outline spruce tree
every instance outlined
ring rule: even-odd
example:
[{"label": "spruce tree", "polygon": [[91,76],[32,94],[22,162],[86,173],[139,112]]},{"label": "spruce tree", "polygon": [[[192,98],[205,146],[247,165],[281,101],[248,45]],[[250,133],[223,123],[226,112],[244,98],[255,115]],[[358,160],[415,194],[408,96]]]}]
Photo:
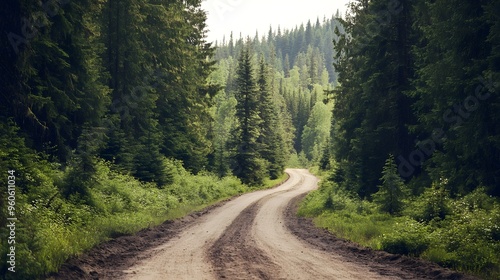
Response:
[{"label": "spruce tree", "polygon": [[241,179],[243,183],[250,185],[258,185],[262,184],[265,177],[265,161],[259,156],[259,144],[256,142],[260,134],[260,130],[261,118],[259,117],[258,102],[258,90],[252,63],[252,57],[250,53],[250,46],[247,44],[241,52],[238,63],[237,76],[236,80],[237,88],[235,95],[237,101],[236,110],[236,116],[239,122],[237,127],[234,132],[234,153],[233,157],[235,164],[233,170],[234,174]]},{"label": "spruce tree", "polygon": [[278,118],[279,114],[274,100],[273,99],[272,92],[268,81],[269,71],[263,57],[261,57],[259,65],[258,79],[257,82],[259,101],[259,115],[261,120],[260,129],[260,134],[257,140],[261,157],[268,162],[269,175],[272,179],[276,179],[282,174],[285,163],[285,156],[284,145],[281,133],[282,131]]},{"label": "spruce tree", "polygon": [[[480,186],[485,186],[491,194],[500,195],[500,106],[499,83],[500,71],[498,65],[500,31],[498,25],[500,6],[497,1],[421,1],[416,7],[417,20],[420,39],[415,49],[417,76],[413,84],[415,89],[408,93],[417,100],[413,108],[419,120],[419,124],[412,127],[421,140],[415,150],[426,154],[426,170],[434,182],[438,182],[443,177],[450,181],[446,186],[452,195],[463,195]],[[453,17],[445,15],[453,9]]]},{"label": "spruce tree", "polygon": [[386,161],[383,170],[381,179],[382,183],[378,188],[379,188],[378,192],[372,195],[374,202],[378,204],[381,211],[390,213],[391,215],[399,213],[403,209],[404,203],[404,199],[407,197],[408,193],[403,181],[398,173],[397,167],[394,160],[394,156],[390,155]]},{"label": "spruce tree", "polygon": [[[411,5],[405,1],[400,6],[392,7],[385,1],[376,1],[359,1],[350,3],[351,13],[343,23],[345,32],[340,28],[335,29],[338,39],[335,43],[336,59],[335,67],[339,74],[340,87],[336,88],[334,92],[335,106],[333,112],[332,132],[331,137],[333,154],[335,161],[345,163],[342,168],[346,168],[345,173],[354,176],[346,176],[346,180],[343,184],[363,197],[368,197],[375,192],[387,154],[409,154],[412,148],[414,139],[407,129],[415,120],[411,112],[411,99],[405,94],[410,88],[410,80],[413,76],[412,58],[409,47],[412,42],[411,15]],[[391,15],[390,20],[380,17],[387,11]]]}]

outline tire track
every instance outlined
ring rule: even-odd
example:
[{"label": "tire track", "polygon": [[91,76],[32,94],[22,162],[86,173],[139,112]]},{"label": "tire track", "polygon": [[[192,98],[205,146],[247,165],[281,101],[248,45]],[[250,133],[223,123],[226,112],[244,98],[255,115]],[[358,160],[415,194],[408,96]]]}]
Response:
[{"label": "tire track", "polygon": [[293,190],[299,187],[303,182],[303,177],[299,182],[295,184],[289,189],[270,194],[256,201],[243,210],[226,230],[218,240],[208,249],[207,254],[214,268],[214,272],[218,279],[277,279],[275,276],[280,274],[281,267],[273,262],[269,256],[262,250],[258,248],[257,244],[251,235],[253,225],[258,211],[262,204],[276,196]]},{"label": "tire track", "polygon": [[132,279],[143,280],[159,279],[185,280],[244,279],[295,280],[326,279],[413,279],[474,279],[452,271],[446,271],[434,265],[404,257],[381,252],[376,252],[336,238],[324,230],[315,228],[312,221],[295,216],[297,203],[308,192],[316,188],[318,179],[305,170],[295,169],[287,169],[290,176],[287,182],[277,188],[245,194],[198,214],[189,216],[179,220],[166,223],[155,229],[142,231],[138,235],[121,237],[101,245],[82,256],[68,263],[60,274],[54,275],[52,279]]},{"label": "tire track", "polygon": [[280,269],[276,264],[272,263],[271,259],[261,250],[257,247],[255,242],[249,234],[259,206],[258,202],[251,205],[244,210],[227,229],[224,233],[208,250],[208,255],[214,268],[214,271],[218,279],[224,278],[231,279],[272,279],[273,271]]}]

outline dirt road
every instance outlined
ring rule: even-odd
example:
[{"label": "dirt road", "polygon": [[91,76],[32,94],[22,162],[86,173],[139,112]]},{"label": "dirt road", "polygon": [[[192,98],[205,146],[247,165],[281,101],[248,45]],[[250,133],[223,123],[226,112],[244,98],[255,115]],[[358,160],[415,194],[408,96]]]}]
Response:
[{"label": "dirt road", "polygon": [[94,250],[88,256],[71,261],[53,278],[60,279],[76,278],[99,279],[251,279],[473,279],[470,277],[444,269],[430,263],[401,256],[369,250],[332,236],[324,230],[316,229],[309,220],[298,218],[294,215],[297,202],[308,192],[317,188],[317,178],[305,170],[287,169],[290,179],[277,188],[246,194],[229,201],[221,206],[212,208],[196,216],[191,216],[177,223],[169,224],[152,231],[144,231],[133,237],[124,237]]},{"label": "dirt road", "polygon": [[277,188],[253,193],[241,196],[200,219],[198,223],[187,229],[176,238],[155,249],[153,256],[132,267],[126,271],[126,279],[167,279],[201,279],[332,279],[336,278],[351,279],[376,279],[380,276],[370,272],[368,268],[351,264],[339,258],[315,249],[298,239],[287,230],[284,219],[284,210],[292,198],[312,190],[317,187],[317,179],[303,170],[289,170],[290,177],[288,181]]}]

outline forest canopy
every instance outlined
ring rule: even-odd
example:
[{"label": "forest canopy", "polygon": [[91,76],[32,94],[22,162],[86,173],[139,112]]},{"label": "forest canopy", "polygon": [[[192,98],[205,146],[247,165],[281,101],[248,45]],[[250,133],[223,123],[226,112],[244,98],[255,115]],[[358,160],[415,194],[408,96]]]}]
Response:
[{"label": "forest canopy", "polygon": [[[328,228],[351,228],[360,220],[361,227],[374,230],[361,240],[378,249],[424,257],[450,267],[494,277],[500,262],[500,205],[500,1],[418,0],[352,0],[344,17],[338,12],[330,18],[318,18],[289,29],[271,26],[267,33],[245,38],[229,33],[221,42],[207,43],[206,12],[201,9],[201,0],[122,0],[48,1],[10,0],[0,3],[1,32],[0,91],[0,173],[15,184],[18,225],[17,254],[30,265],[20,275],[28,280],[54,272],[65,260],[109,238],[133,232],[158,222],[180,209],[205,205],[282,179],[285,167],[311,167],[325,175],[321,188],[306,198],[301,212],[321,218]],[[6,192],[1,191],[0,223],[7,224]],[[0,238],[5,241],[9,233],[6,227],[0,228]],[[8,270],[6,261],[0,267],[2,275]],[[8,249],[3,247],[0,253],[5,257]],[[375,228],[380,220],[387,224]]]}]

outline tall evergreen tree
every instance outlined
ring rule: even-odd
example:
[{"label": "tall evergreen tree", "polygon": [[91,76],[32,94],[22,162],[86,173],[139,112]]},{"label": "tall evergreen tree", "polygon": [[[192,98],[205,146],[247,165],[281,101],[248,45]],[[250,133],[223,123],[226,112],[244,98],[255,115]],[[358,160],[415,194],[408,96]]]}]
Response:
[{"label": "tall evergreen tree", "polygon": [[[149,38],[147,32],[154,34],[153,27],[148,17],[143,15],[145,11],[149,11],[149,17],[159,17],[158,10],[153,8],[147,3],[135,0],[121,1],[110,0],[107,4],[103,19],[105,28],[105,36],[108,49],[106,55],[107,61],[106,65],[110,75],[109,85],[113,90],[113,100],[108,125],[111,137],[121,137],[125,139],[115,139],[111,138],[106,149],[108,153],[114,149],[119,154],[128,154],[129,156],[119,156],[124,161],[114,161],[143,181],[155,181],[160,185],[166,181],[162,179],[166,176],[160,151],[161,133],[158,129],[158,121],[156,113],[156,102],[160,96],[152,84],[154,67],[153,53],[162,54],[153,46],[146,49],[145,44]],[[141,27],[146,32],[140,32]],[[119,146],[113,148],[110,144]],[[111,121],[115,119],[118,123]]]},{"label": "tall evergreen tree", "polygon": [[[385,160],[390,153],[399,155],[409,153],[413,145],[413,140],[407,129],[407,125],[413,122],[410,106],[411,102],[405,93],[410,87],[410,78],[413,74],[409,46],[411,42],[411,5],[403,0],[398,7],[391,7],[387,1],[358,1],[351,3],[351,14],[344,22],[346,33],[342,33],[337,29],[339,39],[336,43],[336,69],[340,72],[339,77],[340,86],[336,91],[335,97],[334,120],[331,137],[336,161],[345,163],[343,173],[352,174],[346,178],[345,186],[351,188],[364,198],[375,192]],[[386,12],[392,13],[389,19],[380,17]]]},{"label": "tall evergreen tree", "polygon": [[252,63],[252,57],[249,44],[247,44],[240,54],[237,72],[237,91],[235,95],[237,101],[236,110],[236,114],[239,124],[234,133],[235,137],[234,146],[235,147],[234,156],[235,165],[233,169],[234,174],[240,178],[245,184],[254,185],[262,184],[265,177],[265,165],[259,154],[259,145],[257,142],[260,132],[261,119],[259,116],[258,104],[259,100],[258,90]]},{"label": "tall evergreen tree", "polygon": [[271,179],[276,179],[282,174],[285,164],[285,154],[282,131],[278,118],[279,114],[274,100],[272,91],[268,81],[269,72],[263,56],[260,58],[257,85],[259,111],[259,115],[261,120],[260,129],[260,134],[257,140],[258,144],[259,144],[260,156],[268,162],[269,175]]},{"label": "tall evergreen tree", "polygon": [[[417,59],[417,78],[414,82],[415,90],[411,92],[411,96],[417,99],[414,108],[420,123],[412,128],[419,134],[419,142],[415,153],[423,153],[427,160],[425,166],[434,181],[444,178],[448,180],[447,186],[454,195],[467,193],[479,186],[486,186],[491,194],[500,195],[500,130],[498,109],[500,108],[498,54],[500,45],[498,23],[500,8],[498,1],[442,1],[420,1],[416,7],[417,21],[421,39],[415,51]],[[453,9],[453,16],[444,15]],[[407,154],[407,160],[412,164],[411,160]]]},{"label": "tall evergreen tree", "polygon": [[38,6],[21,0],[19,5],[11,11],[19,11],[17,21],[25,15],[39,15],[36,25],[29,23],[33,18],[26,19],[25,27],[15,24],[11,25],[6,37],[11,45],[5,49],[7,57],[11,58],[9,66],[15,66],[1,76],[16,78],[5,82],[6,87],[2,104],[8,105],[5,112],[10,112],[9,117],[14,117],[24,132],[28,134],[32,144],[36,149],[48,152],[62,161],[68,160],[72,150],[77,148],[77,138],[87,123],[98,124],[104,114],[109,101],[108,90],[104,84],[99,54],[103,51],[99,39],[100,28],[95,22],[102,10],[95,0],[82,3],[53,3],[51,10],[40,13]]}]

